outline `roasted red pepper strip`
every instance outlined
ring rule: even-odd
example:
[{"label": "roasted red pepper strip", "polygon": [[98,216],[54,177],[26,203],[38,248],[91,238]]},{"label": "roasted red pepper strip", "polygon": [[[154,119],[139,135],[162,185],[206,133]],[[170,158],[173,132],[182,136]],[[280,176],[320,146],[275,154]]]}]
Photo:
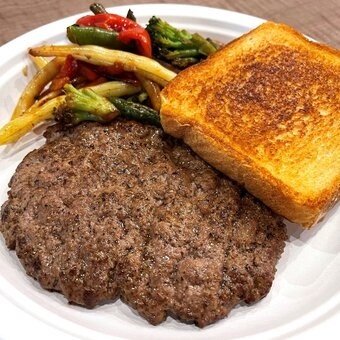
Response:
[{"label": "roasted red pepper strip", "polygon": [[118,37],[121,42],[127,44],[132,40],[136,41],[139,52],[143,55],[147,57],[151,57],[152,55],[151,39],[147,31],[141,26],[135,22],[127,18],[114,14],[101,13],[94,15],[88,15],[81,18],[77,20],[76,24],[80,26],[85,26],[98,27],[110,30],[113,30],[119,33]]},{"label": "roasted red pepper strip", "polygon": [[85,62],[78,61],[78,68],[77,75],[82,76],[87,80],[90,81],[94,81],[99,77],[98,72],[97,74],[93,68],[93,65],[86,64]]},{"label": "roasted red pepper strip", "polygon": [[77,61],[70,55],[68,55],[65,60],[59,72],[55,78],[53,79],[49,88],[49,91],[54,91],[62,89],[65,84],[70,82],[75,76],[77,72],[78,66]]},{"label": "roasted red pepper strip", "polygon": [[[138,50],[139,50],[141,54],[145,56],[150,57],[152,56],[152,50],[151,45],[150,38],[148,34],[144,29],[140,27],[130,29],[126,30],[119,33],[119,39],[122,43],[127,44],[129,44],[132,40],[136,41]],[[146,32],[147,34],[144,33]]]},{"label": "roasted red pepper strip", "polygon": [[113,76],[115,76],[123,73],[126,72],[123,65],[119,63],[115,63],[110,66],[99,66],[96,68],[100,74],[107,74]]}]

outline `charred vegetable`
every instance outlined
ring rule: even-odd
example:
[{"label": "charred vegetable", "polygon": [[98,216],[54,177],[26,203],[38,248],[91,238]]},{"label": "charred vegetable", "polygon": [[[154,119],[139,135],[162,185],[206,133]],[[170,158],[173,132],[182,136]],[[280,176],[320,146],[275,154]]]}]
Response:
[{"label": "charred vegetable", "polygon": [[86,89],[78,90],[71,85],[65,85],[64,89],[66,94],[65,100],[64,104],[59,107],[55,114],[55,119],[65,126],[76,125],[84,121],[95,121],[103,123],[111,121],[120,114],[124,117],[160,126],[160,121],[158,112],[144,105],[132,102],[121,98],[113,97],[109,99],[97,94],[92,89]]},{"label": "charred vegetable", "polygon": [[174,27],[157,17],[153,16],[149,21],[146,29],[150,35],[152,43],[153,53],[155,57],[168,62],[177,67],[182,69],[198,62],[214,52],[218,49],[218,45],[214,43],[211,39],[206,39],[197,33],[192,34],[185,30],[180,30]]},{"label": "charred vegetable", "polygon": [[128,118],[145,123],[161,127],[160,118],[158,112],[145,105],[126,100],[121,98],[114,97],[109,99],[120,112],[122,116]]},{"label": "charred vegetable", "polygon": [[55,114],[56,120],[67,126],[78,124],[83,121],[97,121],[102,122],[109,121],[116,117],[119,113],[118,109],[109,101],[104,97],[97,94],[91,89],[86,89],[78,90],[71,85],[68,84],[63,87],[66,95],[64,104],[59,107]]},{"label": "charred vegetable", "polygon": [[98,3],[92,3],[89,8],[90,8],[90,9],[94,14],[107,13],[106,9],[105,8],[102,4]]}]

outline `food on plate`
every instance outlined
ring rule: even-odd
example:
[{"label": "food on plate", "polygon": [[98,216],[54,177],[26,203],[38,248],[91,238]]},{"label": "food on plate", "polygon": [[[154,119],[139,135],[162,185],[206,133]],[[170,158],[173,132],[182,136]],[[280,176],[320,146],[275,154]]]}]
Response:
[{"label": "food on plate", "polygon": [[160,18],[153,16],[149,21],[146,29],[150,35],[153,51],[153,55],[168,62],[172,65],[181,69],[186,68],[203,60],[210,55],[217,51],[220,45],[209,38],[205,38],[197,33],[192,34],[185,30],[179,30]]},{"label": "food on plate", "polygon": [[268,22],[228,44],[205,61],[183,71],[162,90],[161,123],[166,132],[185,141],[192,149],[213,166],[234,179],[279,214],[308,228],[315,224],[339,198],[340,184],[340,52],[335,49],[310,41],[286,25]]},{"label": "food on plate", "polygon": [[[307,40],[287,26],[267,23],[224,47],[208,38],[173,27],[159,18],[152,17],[145,29],[139,25],[130,10],[125,18],[108,12],[98,3],[90,6],[95,15],[84,16],[66,30],[73,45],[32,47],[28,52],[39,71],[28,84],[17,104],[11,120],[0,129],[0,144],[13,143],[45,119],[59,122],[45,132],[46,144],[26,156],[11,179],[8,201],[2,206],[0,229],[10,249],[14,249],[27,272],[45,288],[61,292],[70,301],[90,308],[119,297],[153,324],[159,324],[171,315],[185,322],[194,322],[201,328],[224,317],[240,302],[255,303],[268,293],[275,275],[275,266],[283,251],[287,234],[282,218],[246,191],[243,186],[280,214],[307,227],[316,222],[339,196],[339,167],[336,162],[339,157],[339,52]],[[216,170],[212,166],[238,181],[241,187]],[[188,145],[173,137],[182,138]],[[212,164],[207,164],[199,155]]]},{"label": "food on plate", "polygon": [[[0,129],[0,145],[17,141],[21,137],[27,133],[36,125],[46,120],[50,120],[55,118],[55,115],[58,111],[60,114],[60,109],[65,107],[67,96],[60,94],[62,95],[53,96],[47,100],[43,97],[32,105],[27,111],[14,118]],[[105,96],[110,95],[114,98],[126,95],[130,95],[140,91],[140,87],[135,85],[130,85],[124,82],[118,81],[113,81],[87,87],[81,90],[82,92],[89,93],[93,90],[92,99],[95,95],[99,96],[101,95]],[[78,111],[73,113],[76,116],[81,114],[83,118],[86,116],[92,119],[96,117],[88,115],[89,107],[85,111],[76,110]],[[67,91],[67,84],[63,90],[64,93],[71,93],[71,90]],[[86,94],[82,98],[88,98]],[[77,103],[79,107],[82,103]],[[19,101],[20,104],[23,95]],[[88,99],[86,103],[90,103]],[[111,112],[107,112],[109,115]]]},{"label": "food on plate", "polygon": [[[135,101],[159,111],[161,106],[160,91],[168,82],[174,78],[179,70],[205,59],[209,55],[215,52],[219,45],[211,40],[203,37],[197,33],[191,34],[183,30],[179,30],[159,18],[152,17],[146,29],[137,23],[133,12],[129,10],[126,17],[108,13],[101,4],[94,3],[89,7],[95,15],[89,15],[79,18],[74,25],[67,27],[67,37],[75,45],[57,46],[40,46],[28,50],[34,62],[40,70],[28,84],[14,110],[11,121],[3,126],[0,130],[0,145],[11,143],[16,141],[40,123],[55,118],[55,112],[59,110],[59,106],[64,106],[64,86],[71,83],[79,89],[90,88],[100,95],[111,98],[122,97],[138,93],[138,96],[127,97],[131,101]],[[92,87],[110,81],[113,87],[113,81],[123,81],[130,89],[119,92],[108,89],[102,94]],[[44,57],[56,57],[49,62]],[[94,116],[89,115],[89,120],[93,120]],[[135,90],[131,89],[132,85],[136,85]],[[86,116],[82,111],[82,119]],[[22,118],[23,113],[28,116]]]},{"label": "food on plate", "polygon": [[72,85],[65,85],[64,90],[66,94],[63,104],[58,107],[54,114],[56,120],[66,127],[76,125],[85,121],[94,121],[102,123],[108,123],[119,115],[124,117],[151,124],[160,127],[160,120],[159,113],[150,107],[121,98],[111,97],[109,100],[98,94],[90,88],[86,88],[79,90],[75,89]]},{"label": "food on plate", "polygon": [[284,249],[286,233],[282,220],[263,204],[206,163],[183,143],[166,134],[159,128],[133,121],[118,119],[107,125],[88,122],[66,130],[59,125],[52,126],[46,133],[46,144],[28,154],[17,169],[10,183],[9,199],[2,208],[0,229],[9,247],[15,250],[26,271],[46,289],[62,292],[70,302],[90,307],[119,297],[153,324],[160,324],[169,314],[184,322],[193,322],[202,327],[226,316],[233,307],[242,301],[249,303],[257,302],[268,293],[274,278],[276,264]]},{"label": "food on plate", "polygon": [[[282,216],[307,228],[318,222],[339,198],[340,168],[336,166],[339,155],[339,51],[310,41],[289,27],[269,22],[227,45],[221,51],[215,52],[222,46],[208,38],[173,27],[159,18],[151,17],[145,29],[135,22],[134,14],[130,10],[126,18],[107,13],[101,5],[94,4],[90,9],[96,14],[80,18],[75,25],[68,27],[68,35],[70,40],[81,45],[43,46],[31,48],[29,53],[36,58],[47,57],[56,58],[45,65],[25,90],[13,114],[12,120],[0,129],[0,144],[13,143],[42,121],[55,119],[61,108],[65,108],[65,93],[69,92],[65,85],[71,83],[79,90],[90,89],[111,101],[115,107],[114,112],[107,112],[106,119],[88,113],[86,107],[80,112],[72,112],[70,121],[75,123],[85,120],[105,121],[122,113],[117,106],[125,100],[150,107],[157,112],[161,110],[162,124],[168,133],[181,137],[205,159],[220,170],[233,178]],[[119,93],[106,90],[104,94],[92,87],[110,81],[123,81],[130,89]],[[114,36],[114,44],[101,43],[100,30],[105,30],[105,34]],[[188,68],[192,63],[196,65],[177,76],[181,68]],[[42,89],[59,70],[46,91]],[[112,48],[86,44],[95,42]],[[126,51],[116,50],[122,43]],[[138,117],[138,110],[134,110],[134,117]],[[149,109],[138,106],[143,112]]]},{"label": "food on plate", "polygon": [[155,74],[155,79],[161,79],[167,82],[173,79],[175,75],[171,70],[169,70],[154,60],[146,57],[123,51],[117,50],[113,50],[94,45],[87,45],[83,46],[75,45],[65,45],[63,46],[40,46],[29,50],[30,54],[34,56],[43,56],[47,57],[56,56],[66,56],[71,55],[76,59],[92,64],[103,66],[109,66],[118,65],[122,67],[124,71],[137,71],[145,72],[151,76]]},{"label": "food on plate", "polygon": [[37,72],[30,82],[29,86],[27,86],[21,95],[13,112],[12,117],[13,119],[21,116],[34,105],[37,97],[43,91],[47,84],[51,82],[55,78],[59,72],[64,60],[63,58],[55,58],[49,62],[42,68]]}]

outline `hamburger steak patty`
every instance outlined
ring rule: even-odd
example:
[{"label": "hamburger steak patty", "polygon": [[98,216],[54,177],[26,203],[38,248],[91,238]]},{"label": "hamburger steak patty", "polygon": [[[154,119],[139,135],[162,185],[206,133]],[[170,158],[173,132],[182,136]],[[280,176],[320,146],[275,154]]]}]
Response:
[{"label": "hamburger steak patty", "polygon": [[284,248],[286,231],[282,221],[261,203],[203,161],[181,142],[164,134],[160,129],[130,121],[119,120],[109,125],[86,123],[66,132],[52,126],[46,134],[47,140],[45,145],[27,155],[17,169],[10,183],[9,200],[2,206],[0,227],[9,248],[15,250],[26,271],[46,289],[60,291],[71,302],[90,307],[119,297],[152,324],[161,323],[169,315],[186,322],[193,322],[202,327],[226,316],[234,306],[242,301],[250,303],[260,300],[268,293],[274,277],[276,264]]}]

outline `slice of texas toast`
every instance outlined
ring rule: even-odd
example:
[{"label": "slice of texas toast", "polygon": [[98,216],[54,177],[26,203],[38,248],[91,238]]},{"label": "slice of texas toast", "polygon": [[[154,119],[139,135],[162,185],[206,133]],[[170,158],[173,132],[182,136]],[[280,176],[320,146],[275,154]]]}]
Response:
[{"label": "slice of texas toast", "polygon": [[302,35],[286,25],[268,22],[230,43],[205,61],[181,72],[162,92],[161,124],[167,133],[183,139],[204,159],[223,172],[243,185],[249,191],[282,216],[305,227],[312,227],[338,199],[340,191],[340,51],[308,40]]}]

